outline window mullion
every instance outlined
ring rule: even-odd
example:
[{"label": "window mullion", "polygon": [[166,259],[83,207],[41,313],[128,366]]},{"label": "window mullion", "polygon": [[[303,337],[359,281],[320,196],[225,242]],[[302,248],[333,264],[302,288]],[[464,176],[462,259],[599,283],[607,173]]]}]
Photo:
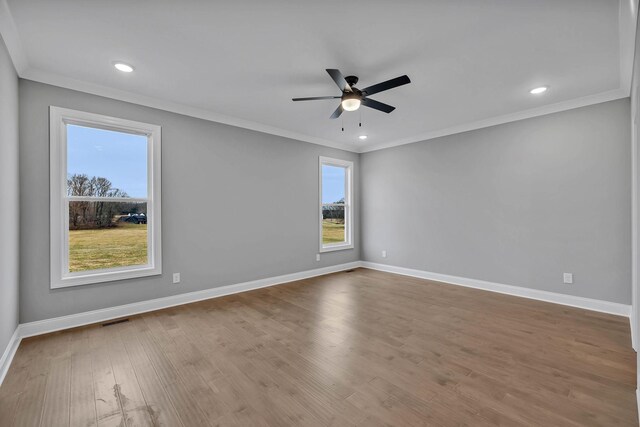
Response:
[{"label": "window mullion", "polygon": [[151,199],[147,198],[133,198],[111,197],[104,197],[82,196],[67,196],[69,195],[63,197],[69,202],[73,201],[86,202],[110,202],[133,203],[149,203]]}]

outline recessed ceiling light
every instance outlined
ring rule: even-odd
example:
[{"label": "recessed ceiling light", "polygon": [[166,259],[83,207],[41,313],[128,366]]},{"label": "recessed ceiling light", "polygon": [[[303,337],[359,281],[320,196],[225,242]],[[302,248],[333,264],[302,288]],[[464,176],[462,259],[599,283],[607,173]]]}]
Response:
[{"label": "recessed ceiling light", "polygon": [[361,140],[365,140],[367,139],[367,135],[360,135],[358,138]]},{"label": "recessed ceiling light", "polygon": [[115,64],[114,62],[114,67],[118,70],[122,72],[129,73],[133,71],[134,69],[133,67],[127,64],[120,62],[116,62]]},{"label": "recessed ceiling light", "polygon": [[538,87],[531,90],[530,91],[531,94],[541,94],[547,91],[549,87],[545,86],[540,86],[542,87]]}]

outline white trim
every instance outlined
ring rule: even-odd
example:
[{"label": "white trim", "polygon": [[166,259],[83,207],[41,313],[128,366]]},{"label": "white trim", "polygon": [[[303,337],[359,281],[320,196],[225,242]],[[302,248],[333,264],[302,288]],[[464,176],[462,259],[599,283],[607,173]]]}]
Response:
[{"label": "white trim", "polygon": [[632,303],[629,318],[630,324],[631,341],[632,347],[637,354],[638,350],[637,344],[638,346],[637,337],[636,320],[637,316],[635,307],[634,307]]},{"label": "white trim", "polygon": [[19,74],[21,78],[60,87],[148,107],[232,126],[283,137],[352,152],[358,152],[358,149],[349,144],[332,141],[252,121],[217,113],[209,110],[152,97],[112,88],[101,85],[78,80],[53,73],[32,68],[28,68]]},{"label": "white trim", "polygon": [[638,387],[636,390],[636,394],[637,406],[638,413],[640,416],[640,390]]},{"label": "white trim", "polygon": [[638,264],[639,244],[638,246],[640,236],[638,232],[638,190],[638,181],[640,178],[638,174],[638,135],[637,110],[640,106],[638,104],[637,83],[634,82],[632,86],[631,101],[631,201],[632,228],[631,229],[632,245],[631,260],[631,272],[632,280],[631,284],[632,292],[632,308],[631,325],[632,341],[634,350],[638,351],[638,342],[637,331],[635,327],[638,316],[638,279],[639,268]]},{"label": "white trim", "polygon": [[369,146],[362,147],[358,152],[363,153],[424,141],[441,137],[475,130],[555,113],[582,107],[615,100],[628,97],[626,91],[622,89],[613,90],[570,100],[513,113],[489,118],[478,121],[466,123],[401,139]]},{"label": "white trim", "polygon": [[0,359],[0,386],[4,380],[15,355],[21,340],[20,331],[20,325],[15,330],[5,349],[4,353]]},{"label": "white trim", "polygon": [[350,249],[354,249],[354,247],[355,247],[353,243],[335,243],[333,244],[329,244],[325,245],[321,248],[319,250],[320,253],[324,253],[337,251]]},{"label": "white trim", "polygon": [[377,263],[362,261],[361,266],[366,268],[430,280],[505,294],[585,309],[595,311],[628,317],[630,317],[631,311],[630,305],[611,302],[552,292],[473,279],[412,269]]},{"label": "white trim", "polygon": [[23,47],[20,40],[17,28],[11,12],[6,0],[0,0],[0,34],[1,34],[10,56],[17,74],[21,76],[25,72],[28,67],[28,61]]},{"label": "white trim", "polygon": [[[354,162],[345,160],[327,157],[319,156],[318,168],[319,184],[319,216],[318,220],[319,230],[319,252],[322,253],[350,249],[354,249],[353,234],[353,190]],[[323,245],[323,206],[325,205],[322,200],[323,191],[322,186],[323,181],[322,170],[322,165],[326,165],[345,168],[346,170],[344,194],[345,194],[345,201],[344,205],[345,213],[345,242]],[[329,203],[336,206],[339,204]]]},{"label": "white trim", "polygon": [[253,290],[310,278],[360,267],[360,260],[355,262],[347,263],[257,280],[166,297],[70,315],[22,324],[18,325],[0,360],[0,386],[7,373],[22,339],[29,337],[82,326],[176,306]]},{"label": "white trim", "polygon": [[[632,32],[627,26],[618,29],[620,41],[620,80],[619,88],[604,92],[523,111],[458,125],[372,146],[356,147],[346,143],[341,143],[307,135],[235,117],[228,116],[204,109],[116,89],[63,76],[31,67],[19,38],[17,29],[6,0],[0,0],[0,31],[18,74],[21,78],[149,107],[184,115],[274,135],[353,152],[363,153],[421,141],[539,116],[628,97],[630,85],[629,59],[635,44],[635,27]],[[623,6],[630,0],[620,0],[620,13],[623,14]],[[631,0],[636,4],[638,0]]]},{"label": "white trim", "polygon": [[190,303],[248,291],[296,281],[361,267],[450,284],[463,286],[569,306],[595,311],[628,317],[630,316],[630,305],[616,303],[526,288],[411,269],[363,261],[353,262],[251,281],[144,301],[44,320],[20,324],[19,329],[19,339],[128,316]]},{"label": "white trim", "polygon": [[[4,378],[22,338],[34,336],[143,313],[267,287],[356,268],[360,267],[430,280],[438,281],[443,283],[463,286],[581,308],[596,311],[625,316],[630,316],[630,306],[621,304],[537,290],[458,277],[363,261],[347,263],[236,284],[118,306],[22,324],[18,326],[0,361],[0,385]],[[640,392],[637,393],[640,408]]]},{"label": "white trim", "polygon": [[638,0],[619,0],[619,7],[618,27],[619,35],[619,59],[620,87],[629,97],[633,78],[633,73],[638,11]]},{"label": "white trim", "polygon": [[181,104],[81,81],[30,68],[19,74],[21,78],[118,100],[197,118],[283,137],[358,153],[364,153],[427,140],[512,122],[578,108],[628,97],[624,89],[616,89],[596,94],[522,111],[457,125],[379,144],[356,147],[350,144],[337,142],[315,137],[213,112],[205,109],[193,107]]},{"label": "white trim", "polygon": [[[51,106],[50,111],[50,285],[51,289],[128,279],[162,274],[161,247],[161,126],[80,111]],[[143,265],[96,270],[70,273],[68,267],[68,201],[66,189],[67,172],[67,123],[147,136],[147,197],[143,199],[147,204],[148,229],[147,238],[148,263]],[[105,202],[114,198],[104,198]]]},{"label": "white trim", "polygon": [[[627,21],[627,26],[633,25],[633,28],[627,28],[627,32],[633,33],[633,40],[631,44],[631,53],[627,61],[630,61],[629,89],[631,101],[631,170],[632,230],[632,252],[631,256],[632,266],[632,302],[631,325],[631,333],[632,345],[635,351],[638,352],[638,330],[637,325],[639,313],[638,312],[638,294],[639,268],[638,263],[639,245],[638,247],[640,236],[638,230],[638,200],[639,189],[638,184],[639,180],[638,169],[638,125],[637,121],[639,108],[638,101],[639,96],[638,91],[638,86],[640,82],[637,82],[634,76],[634,70],[637,60],[635,57],[636,47],[635,45],[637,26],[638,0],[632,0],[626,4],[625,0],[621,0],[620,7],[620,19],[623,20],[623,11],[630,7],[633,17],[632,22]],[[621,27],[620,40],[622,50],[623,46],[623,32]],[[624,70],[621,64],[621,79]]]},{"label": "white trim", "polygon": [[360,261],[348,263],[267,278],[193,292],[186,293],[129,304],[86,312],[22,324],[20,326],[20,337],[23,338],[57,331],[147,312],[190,303],[277,285],[355,268],[360,267]]}]

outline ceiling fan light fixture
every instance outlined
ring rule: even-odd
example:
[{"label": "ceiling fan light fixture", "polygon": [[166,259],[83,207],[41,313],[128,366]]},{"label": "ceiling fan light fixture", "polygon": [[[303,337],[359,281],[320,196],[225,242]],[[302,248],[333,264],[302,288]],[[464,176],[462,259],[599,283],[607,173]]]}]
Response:
[{"label": "ceiling fan light fixture", "polygon": [[353,111],[357,110],[360,106],[361,105],[361,101],[359,98],[355,97],[351,97],[343,99],[341,103],[344,110],[347,111]]}]

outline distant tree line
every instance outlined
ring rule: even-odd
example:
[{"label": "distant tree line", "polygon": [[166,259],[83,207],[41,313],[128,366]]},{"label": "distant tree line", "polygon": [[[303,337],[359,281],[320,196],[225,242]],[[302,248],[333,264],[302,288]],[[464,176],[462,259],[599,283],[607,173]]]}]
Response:
[{"label": "distant tree line", "polygon": [[[70,229],[104,228],[118,226],[114,219],[118,214],[129,213],[137,213],[139,209],[139,204],[135,203],[119,202],[70,201],[69,206],[69,225]],[[127,193],[117,188],[113,188],[112,184],[108,179],[101,177],[93,177],[89,178],[86,174],[73,174],[67,180],[67,196],[101,197],[128,197]]]}]

